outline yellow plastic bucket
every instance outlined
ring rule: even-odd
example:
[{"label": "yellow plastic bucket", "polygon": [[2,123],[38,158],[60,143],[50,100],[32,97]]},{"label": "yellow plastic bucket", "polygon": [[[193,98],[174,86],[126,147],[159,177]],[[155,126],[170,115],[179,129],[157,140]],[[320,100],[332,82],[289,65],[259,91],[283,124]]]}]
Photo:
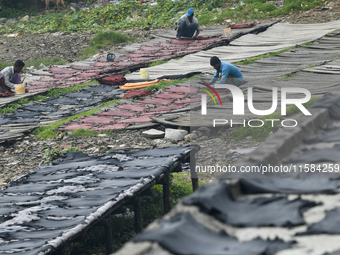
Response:
[{"label": "yellow plastic bucket", "polygon": [[25,93],[25,84],[16,84],[15,86],[15,90],[16,94],[21,94]]},{"label": "yellow plastic bucket", "polygon": [[147,78],[145,79],[149,78],[149,68],[141,68],[140,70],[140,74],[141,78]]}]

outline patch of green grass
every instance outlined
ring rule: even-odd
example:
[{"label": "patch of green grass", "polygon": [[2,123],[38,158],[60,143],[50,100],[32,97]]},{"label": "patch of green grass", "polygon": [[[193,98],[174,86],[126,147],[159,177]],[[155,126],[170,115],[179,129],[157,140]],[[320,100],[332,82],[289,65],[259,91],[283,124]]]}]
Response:
[{"label": "patch of green grass", "polygon": [[284,75],[278,78],[277,77],[277,81],[281,81],[287,79],[288,78],[295,77],[295,73],[291,73]]},{"label": "patch of green grass", "polygon": [[41,127],[36,128],[33,132],[35,133],[37,138],[45,139],[52,139],[56,138],[58,131],[53,130],[56,129],[60,126],[67,122],[82,118],[83,117],[87,116],[91,116],[96,112],[101,109],[115,103],[120,100],[123,100],[121,99],[114,99],[103,104],[103,106],[84,112],[75,115],[47,126]]},{"label": "patch of green grass", "polygon": [[89,44],[89,46],[95,47],[98,48],[102,48],[108,45],[110,45],[122,43],[130,41],[134,41],[135,39],[123,34],[116,32],[111,31],[109,32],[100,32],[95,35],[91,40]]},{"label": "patch of green grass", "polygon": [[90,40],[89,47],[79,53],[85,57],[96,54],[97,53],[99,49],[103,48],[109,45],[113,45],[130,41],[132,41],[136,40],[136,39],[117,32],[109,31],[111,32],[104,32],[102,31],[98,33]]},{"label": "patch of green grass", "polygon": [[149,64],[149,67],[160,65],[168,62],[170,60],[164,60],[162,61],[157,61]]},{"label": "patch of green grass", "polygon": [[83,60],[88,58],[88,56],[95,55],[98,51],[99,50],[94,47],[87,47],[86,49],[78,53],[81,55],[85,55],[82,58]]},{"label": "patch of green grass", "polygon": [[255,61],[263,58],[272,57],[278,54],[292,49],[296,47],[289,47],[278,51],[266,54],[262,54],[262,55],[256,57],[250,58],[246,60],[241,61],[233,63],[234,65],[237,64],[244,65],[249,64],[255,62]]},{"label": "patch of green grass", "polygon": [[210,13],[209,14],[205,14],[198,17],[199,24],[202,25],[206,25],[210,23],[211,23],[211,22],[216,16]]},{"label": "patch of green grass", "polygon": [[334,30],[332,31],[327,33],[327,35],[330,35],[337,31],[338,30]]},{"label": "patch of green grass", "polygon": [[43,159],[38,166],[45,165],[60,157],[64,154],[70,152],[76,151],[80,151],[80,148],[78,147],[70,147],[62,150],[55,148],[50,149],[46,149],[44,155],[43,154]]},{"label": "patch of green grass", "polygon": [[[278,121],[274,121],[272,126],[272,121],[265,121],[266,119],[275,120],[280,120],[282,117],[281,112],[275,112],[269,115],[259,117],[259,119],[263,121],[264,125],[261,127],[256,128],[247,126],[245,127],[237,127],[233,128],[232,132],[225,138],[228,140],[237,140],[237,141],[246,139],[246,137],[251,137],[252,140],[257,141],[262,141],[266,139],[271,132],[277,131],[279,127],[277,124]],[[292,105],[286,108],[286,116],[290,116],[300,112],[300,109],[294,105]],[[303,104],[307,108],[311,106],[317,99],[316,97],[312,97],[308,102]]]},{"label": "patch of green grass", "polygon": [[301,45],[313,45],[313,42],[304,42],[306,43],[302,43]]},{"label": "patch of green grass", "polygon": [[315,67],[315,65],[310,65],[306,68],[310,68]]},{"label": "patch of green grass", "polygon": [[97,132],[93,130],[87,130],[80,128],[81,129],[77,129],[73,131],[72,132],[72,137],[78,137],[93,136],[97,136]]}]

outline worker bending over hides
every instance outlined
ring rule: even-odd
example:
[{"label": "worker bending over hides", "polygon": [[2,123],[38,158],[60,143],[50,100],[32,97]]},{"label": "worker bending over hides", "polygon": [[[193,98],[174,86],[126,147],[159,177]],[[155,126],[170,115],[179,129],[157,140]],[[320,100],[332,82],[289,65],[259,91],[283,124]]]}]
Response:
[{"label": "worker bending over hides", "polygon": [[15,84],[20,84],[21,82],[21,78],[19,73],[21,72],[25,64],[22,60],[18,60],[14,63],[14,67],[7,67],[3,69],[0,73],[0,93],[15,92]]},{"label": "worker bending over hides", "polygon": [[[181,37],[189,37],[193,39],[196,39],[199,34],[200,30],[200,27],[198,21],[196,17],[194,17],[194,10],[193,8],[189,8],[186,14],[182,16],[174,23],[175,29],[177,32],[176,38],[181,40]],[[194,34],[196,30],[196,34],[194,36]],[[178,29],[177,25],[179,25]]]},{"label": "worker bending over hides", "polygon": [[220,72],[221,74],[221,80],[217,83],[220,84],[232,84],[238,86],[240,86],[246,83],[243,78],[243,76],[240,70],[235,66],[229,63],[220,60],[218,57],[215,56],[210,59],[210,65],[213,66],[216,71],[215,74],[211,80],[209,84],[211,85],[215,84],[215,83],[219,77]]}]

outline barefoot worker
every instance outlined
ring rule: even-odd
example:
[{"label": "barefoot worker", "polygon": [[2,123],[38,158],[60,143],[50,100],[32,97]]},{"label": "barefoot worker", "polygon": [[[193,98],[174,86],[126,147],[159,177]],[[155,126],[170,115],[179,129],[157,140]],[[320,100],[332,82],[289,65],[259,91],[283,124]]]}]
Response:
[{"label": "barefoot worker", "polygon": [[[174,23],[175,29],[177,32],[176,38],[181,40],[181,37],[189,37],[193,39],[196,39],[199,34],[200,27],[198,21],[196,17],[194,17],[194,10],[193,8],[189,8],[186,14],[182,16]],[[196,30],[196,34],[194,36],[194,34]],[[177,25],[179,25],[178,29]]]},{"label": "barefoot worker", "polygon": [[21,80],[20,74],[19,74],[22,70],[25,64],[22,60],[18,60],[14,63],[14,67],[7,67],[3,69],[0,73],[0,93],[4,93],[8,92],[15,91],[15,84],[20,84]]},{"label": "barefoot worker", "polygon": [[210,65],[213,66],[216,71],[215,74],[211,80],[209,84],[212,85],[216,82],[219,77],[220,72],[221,74],[221,80],[217,83],[220,84],[232,84],[238,86],[239,86],[246,83],[243,78],[243,76],[240,70],[235,66],[229,63],[220,60],[218,57],[215,56],[210,58]]}]

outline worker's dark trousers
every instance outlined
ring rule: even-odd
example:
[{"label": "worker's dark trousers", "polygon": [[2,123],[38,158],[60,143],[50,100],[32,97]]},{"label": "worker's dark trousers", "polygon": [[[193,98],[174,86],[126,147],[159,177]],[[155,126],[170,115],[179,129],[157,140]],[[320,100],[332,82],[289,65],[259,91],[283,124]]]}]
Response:
[{"label": "worker's dark trousers", "polygon": [[189,26],[186,25],[186,22],[181,22],[179,25],[178,30],[177,28],[177,33],[176,37],[181,37],[179,36],[186,37],[192,37],[197,29],[198,28],[198,24],[196,23],[191,23],[191,25]]}]

